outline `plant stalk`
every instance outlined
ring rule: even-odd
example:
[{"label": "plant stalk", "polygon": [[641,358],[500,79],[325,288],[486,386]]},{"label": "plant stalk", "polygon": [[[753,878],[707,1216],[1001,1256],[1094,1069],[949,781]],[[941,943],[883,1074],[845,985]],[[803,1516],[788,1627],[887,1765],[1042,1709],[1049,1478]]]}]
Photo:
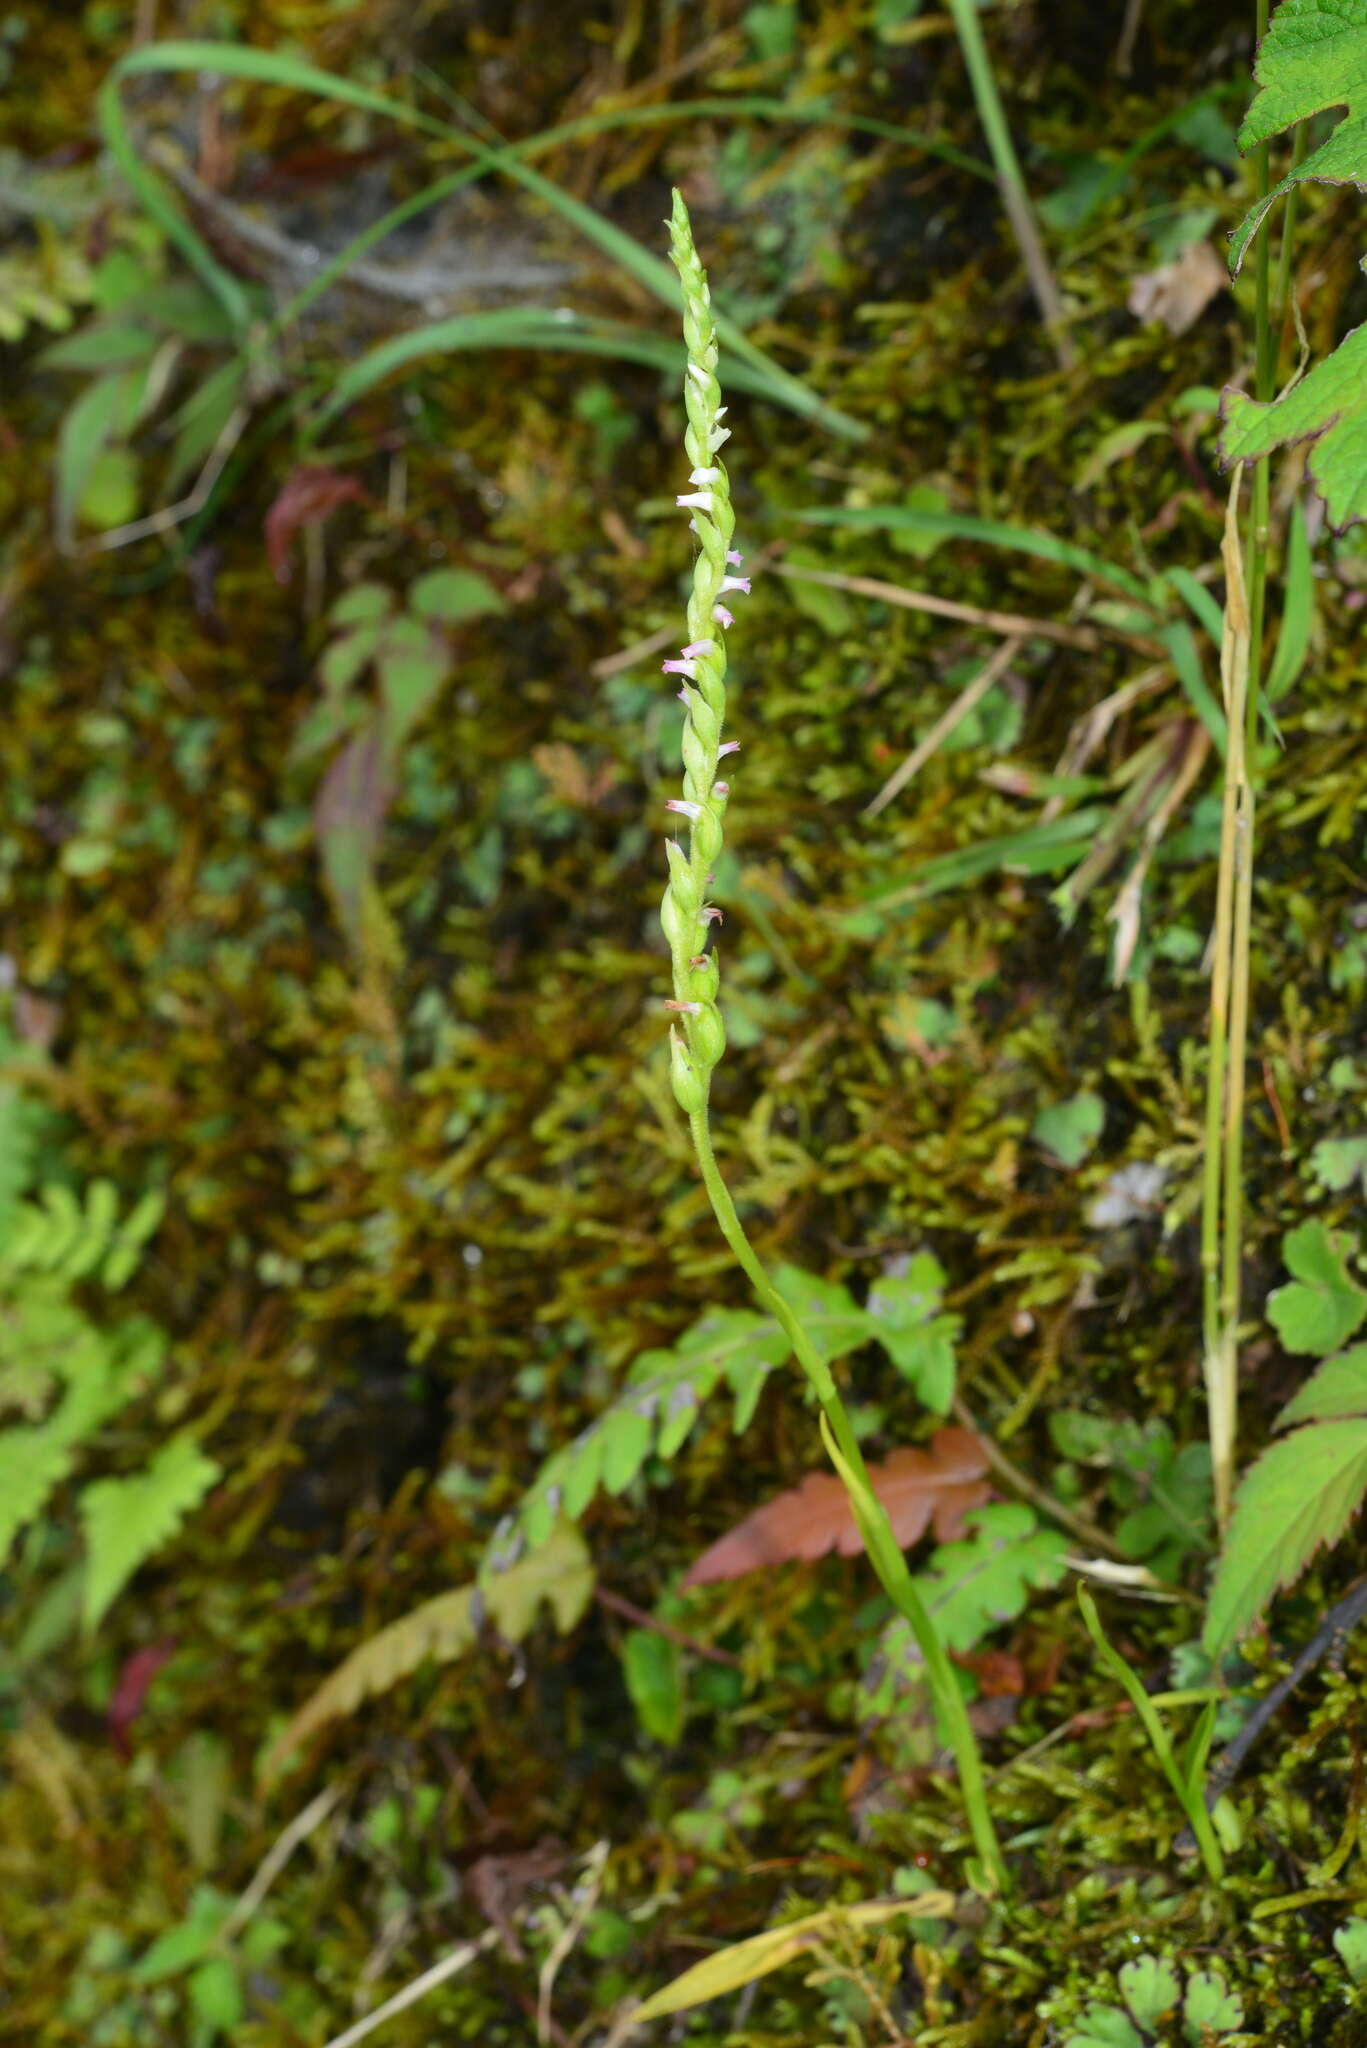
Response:
[{"label": "plant stalk", "polygon": [[1057,285],[1046,253],[1006,118],[982,31],[976,0],[948,0],[980,119],[997,175],[999,189],[1040,312],[1062,368],[1072,369],[1077,360]]},{"label": "plant stalk", "polygon": [[997,1892],[1009,1889],[1008,1872],[990,1815],[980,1754],[955,1672],[906,1563],[884,1506],[875,1493],[846,1408],[828,1366],[811,1347],[797,1317],[775,1289],[749,1241],[715,1157],[706,1107],[689,1115],[690,1131],[706,1191],[722,1234],[765,1311],[774,1316],[786,1334],[804,1374],[815,1393],[837,1450],[881,1522],[880,1540],[866,1546],[884,1590],[908,1624],[926,1665],[929,1683],[950,1738],[975,1846]]}]

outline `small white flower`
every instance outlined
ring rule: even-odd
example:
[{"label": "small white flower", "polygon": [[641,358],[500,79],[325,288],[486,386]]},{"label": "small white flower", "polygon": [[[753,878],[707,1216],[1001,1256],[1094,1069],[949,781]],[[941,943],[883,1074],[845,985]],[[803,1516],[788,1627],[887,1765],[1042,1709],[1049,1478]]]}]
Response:
[{"label": "small white flower", "polygon": [[698,820],[703,814],[703,806],[695,802],[685,799],[671,799],[666,802],[665,809],[687,816],[692,821]]},{"label": "small white flower", "polygon": [[750,595],[751,587],[751,579],[747,577],[741,577],[723,576],[720,587],[720,594],[725,595],[735,590]]},{"label": "small white flower", "polygon": [[697,467],[690,472],[690,482],[700,485],[710,485],[716,482],[720,474],[720,470],[716,467]]},{"label": "small white flower", "polygon": [[712,655],[717,651],[715,643],[710,639],[703,639],[689,643],[681,650],[683,656],[687,658]]},{"label": "small white flower", "polygon": [[695,507],[700,510],[710,512],[713,508],[713,495],[710,489],[702,489],[694,493],[677,495],[675,503],[680,507]]},{"label": "small white flower", "polygon": [[713,606],[712,617],[724,627],[728,628],[734,624],[734,616],[725,605],[718,603]]}]

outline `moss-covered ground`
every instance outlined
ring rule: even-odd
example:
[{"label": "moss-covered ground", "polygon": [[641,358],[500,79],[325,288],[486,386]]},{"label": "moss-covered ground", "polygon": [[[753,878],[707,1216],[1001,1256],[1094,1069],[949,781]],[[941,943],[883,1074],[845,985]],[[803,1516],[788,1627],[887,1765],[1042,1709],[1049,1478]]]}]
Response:
[{"label": "moss-covered ground", "polygon": [[[274,376],[206,507],[179,529],[103,550],[89,520],[61,547],[52,514],[59,441],[82,376],[44,366],[41,320],[4,345],[0,923],[23,1086],[59,1110],[59,1171],[167,1193],[167,1216],[130,1294],[171,1337],[169,1376],[102,1436],[82,1474],[134,1472],[171,1427],[193,1422],[223,1476],[88,1638],[62,1625],[7,1675],[0,1803],[0,2039],[35,2048],[317,2048],[465,1941],[498,1931],[471,1964],[376,2032],[383,2044],[598,2042],[637,1997],[713,1948],[821,1906],[946,1886],[955,1915],[863,1934],[646,2037],[781,2048],[828,2042],[1056,2048],[1142,1951],[1225,1971],[1254,2042],[1344,2044],[1367,2037],[1333,1936],[1362,1904],[1361,1641],[1283,1708],[1234,1789],[1243,1838],[1219,1887],[1176,1846],[1183,1815],[1060,1581],[987,1644],[1017,1676],[975,1672],[993,1807],[1017,1886],[1006,1903],[973,1892],[956,1783],[929,1734],[862,1717],[855,1683],[883,1614],[861,1558],[787,1567],[681,1596],[672,1589],[703,1545],[821,1460],[810,1409],[780,1373],[739,1439],[722,1401],[676,1459],[585,1515],[599,1593],[579,1626],[422,1668],[318,1737],[273,1786],[257,1770],[272,1737],[350,1649],[424,1599],[466,1582],[543,1457],[597,1414],[636,1355],[744,1295],[703,1202],[663,1065],[662,802],[677,786],[677,709],[662,682],[687,572],[676,378],[638,364],[492,349],[424,357],[304,442],[306,402],[415,309],[339,291],[281,340]],[[1204,1442],[1197,1223],[1219,776],[1212,760],[1172,816],[1145,887],[1138,956],[1116,986],[1111,913],[1138,837],[1065,923],[1051,895],[1067,874],[993,863],[917,890],[925,866],[1036,823],[1078,721],[1156,659],[1133,617],[1021,643],[1002,684],[884,811],[862,810],[1000,640],[991,630],[767,571],[805,566],[1075,627],[1104,592],[1072,569],[980,544],[803,523],[808,507],[920,505],[1041,529],[1141,575],[1184,564],[1218,595],[1223,496],[1210,391],[1249,372],[1249,287],[1219,292],[1183,335],[1134,317],[1129,292],[1192,228],[1219,241],[1250,189],[1231,140],[1248,88],[1247,6],[1020,4],[983,16],[1080,355],[1059,368],[988,181],[884,136],[714,116],[581,138],[539,168],[660,254],[670,185],[685,190],[718,296],[773,356],[869,431],[859,443],[737,391],[728,454],[755,590],[731,641],[739,758],[721,895],[730,1047],[713,1092],[720,1159],[763,1253],[864,1291],[896,1256],[929,1249],[946,1272],[964,1414],[1031,1484],[1115,1535],[1124,1488],[1060,1447],[1060,1414]],[[913,6],[720,0],[226,0],[16,5],[4,24],[6,178],[65,180],[69,211],[0,204],[11,255],[99,269],[113,251],[186,275],[100,155],[98,87],[139,33],[245,39],[514,138],[604,107],[755,93],[873,116],[985,154],[949,18]],[[1245,1444],[1256,1448],[1299,1376],[1261,1319],[1288,1224],[1354,1209],[1310,1180],[1311,1148],[1361,1121],[1363,556],[1321,537],[1312,659],[1284,702],[1260,811],[1247,1157]],[[449,680],[404,744],[353,929],[323,885],[314,805],[328,755],[299,756],[335,601],[363,580],[400,592],[443,564],[482,575],[503,607],[456,629]],[[335,245],[447,165],[437,145],[297,95],[178,75],[131,85],[133,127],[285,236]],[[537,278],[455,304],[563,303],[669,335],[667,312],[527,195],[491,179],[435,214],[408,251],[443,274],[524,264]],[[1101,1594],[1110,1635],[1153,1689],[1191,1687],[1213,1541],[1198,1485],[1159,1600]],[[1301,211],[1295,273],[1314,350],[1363,318],[1361,198],[1321,189]],[[1171,677],[1118,713],[1063,801],[1115,804],[1144,749],[1191,735],[1190,706]],[[623,1683],[623,1641],[644,1615],[682,1635],[683,1730],[652,1738]],[[1247,1645],[1244,1683],[1265,1690],[1354,1575],[1352,1535]],[[59,1496],[0,1577],[10,1648],[74,1555],[73,1500]],[[930,1433],[920,1402],[869,1353],[843,1366],[873,1458]],[[265,517],[303,460],[358,484],[272,573]],[[1035,1134],[1040,1112],[1085,1092],[1105,1106],[1099,1138],[1070,1167]],[[133,517],[159,506],[167,407],[131,432]],[[1136,1161],[1163,1168],[1161,1198],[1104,1228],[1092,1205]],[[215,1947],[211,1935],[295,1818],[323,1795],[278,1871]],[[254,260],[208,204],[195,215],[221,263],[250,277]],[[208,341],[175,366],[179,402],[223,359]],[[109,1712],[132,1669],[155,1672],[126,1729]],[[1129,72],[1115,65],[1127,10],[1141,17]]]}]

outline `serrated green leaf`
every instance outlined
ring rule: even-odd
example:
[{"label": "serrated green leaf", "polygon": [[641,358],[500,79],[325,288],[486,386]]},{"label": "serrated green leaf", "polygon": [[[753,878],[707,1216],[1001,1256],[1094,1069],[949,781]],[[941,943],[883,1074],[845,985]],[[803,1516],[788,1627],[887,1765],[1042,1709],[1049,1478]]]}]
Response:
[{"label": "serrated green leaf", "polygon": [[1145,2048],[1143,2038],[1125,2013],[1112,2005],[1093,2004],[1084,2011],[1078,2029],[1065,2037],[1064,2048]]},{"label": "serrated green leaf", "polygon": [[1211,1657],[1221,1655],[1255,1622],[1276,1591],[1293,1582],[1321,1546],[1335,1542],[1358,1509],[1367,1486],[1367,1419],[1339,1419],[1303,1428],[1267,1450],[1242,1480],[1212,1588],[1201,1642]]},{"label": "serrated green leaf", "polygon": [[1367,328],[1367,324],[1350,332],[1333,353],[1282,396],[1265,404],[1231,388],[1224,396],[1221,453],[1226,464],[1257,459],[1283,447],[1314,441],[1309,463],[1310,476],[1326,502],[1330,523],[1337,532],[1367,517]]},{"label": "serrated green leaf", "polygon": [[1191,2048],[1205,2048],[1209,2035],[1235,2031],[1243,2026],[1243,2005],[1238,1995],[1230,1991],[1222,1975],[1216,1970],[1193,1973],[1188,1979],[1182,2010],[1184,2031]]},{"label": "serrated green leaf", "polygon": [[1321,1224],[1311,1220],[1287,1234],[1283,1242],[1283,1254],[1294,1281],[1274,1291],[1268,1299],[1268,1314],[1286,1349],[1324,1356],[1338,1349],[1367,1316],[1367,1294],[1351,1279],[1347,1266],[1347,1239],[1331,1233]]},{"label": "serrated green leaf", "polygon": [[1322,1363],[1307,1382],[1285,1407],[1278,1419],[1277,1427],[1311,1421],[1326,1421],[1339,1417],[1367,1415],[1367,1344],[1361,1344]]},{"label": "serrated green leaf", "polygon": [[683,1655],[679,1645],[652,1630],[638,1629],[628,1633],[623,1646],[623,1668],[626,1687],[643,1729],[651,1738],[671,1746],[681,1740],[684,1724]]},{"label": "serrated green leaf", "polygon": [[1131,2015],[1140,2026],[1153,2031],[1166,2014],[1176,2007],[1181,1993],[1177,1973],[1169,1962],[1149,1955],[1142,1955],[1125,1964],[1118,1973],[1118,1983],[1121,1995]]},{"label": "serrated green leaf", "polygon": [[86,1629],[92,1630],[136,1571],[176,1532],[187,1513],[197,1506],[221,1475],[221,1467],[204,1453],[190,1432],[182,1432],[165,1442],[142,1472],[122,1478],[99,1480],[85,1487],[79,1501],[87,1554],[84,1618]]},{"label": "serrated green leaf", "polygon": [[1247,152],[1295,123],[1331,108],[1346,107],[1349,113],[1323,144],[1309,153],[1252,209],[1231,239],[1233,267],[1237,270],[1260,223],[1274,203],[1306,179],[1355,184],[1367,191],[1367,9],[1361,0],[1282,0],[1258,49],[1253,72],[1258,90],[1238,135],[1239,148]]}]

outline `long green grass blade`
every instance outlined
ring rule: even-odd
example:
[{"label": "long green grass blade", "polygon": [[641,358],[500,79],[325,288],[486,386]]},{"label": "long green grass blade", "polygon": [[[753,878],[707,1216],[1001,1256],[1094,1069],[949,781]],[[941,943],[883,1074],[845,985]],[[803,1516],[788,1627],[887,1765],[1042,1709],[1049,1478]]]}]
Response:
[{"label": "long green grass blade", "polygon": [[1095,805],[1070,815],[989,840],[983,840],[922,863],[908,879],[889,892],[872,892],[859,908],[846,914],[861,922],[872,913],[886,912],[959,886],[1000,869],[1029,874],[1051,873],[1074,862],[1105,827],[1110,813]]},{"label": "long green grass blade", "polygon": [[1032,556],[1070,569],[1123,592],[1155,616],[1158,611],[1149,587],[1126,571],[1090,551],[1045,532],[967,515],[929,512],[896,505],[878,506],[806,508],[789,515],[806,523],[838,526],[856,530],[883,530],[912,533],[922,536],[975,541]]},{"label": "long green grass blade", "polygon": [[[311,423],[310,438],[314,438],[335,416],[398,369],[431,354],[495,348],[575,352],[635,362],[667,372],[680,372],[686,359],[682,345],[661,336],[620,323],[590,320],[567,312],[529,308],[512,308],[454,316],[403,332],[384,341],[347,367],[333,383],[329,396]],[[728,371],[729,386],[770,396],[769,383],[760,373],[733,362]]]},{"label": "long green grass blade", "polygon": [[[613,224],[531,168],[513,148],[490,149],[408,104],[338,76],[288,54],[208,41],[166,41],[129,52],[116,64],[100,93],[99,116],[108,146],[142,203],[224,305],[238,333],[245,333],[251,314],[242,288],[219,264],[164,186],[137,154],[119,91],[127,77],[156,72],[206,71],[311,94],[377,114],[430,135],[470,156],[469,178],[500,171],[537,197],[674,312],[680,308],[679,288],[672,270]],[[865,439],[868,428],[830,406],[758,348],[733,321],[716,312],[717,333],[732,355],[763,376],[765,396],[849,440]],[[429,191],[422,203],[431,204],[433,192],[457,189],[448,179]],[[366,245],[359,240],[344,255],[348,262]]]}]

